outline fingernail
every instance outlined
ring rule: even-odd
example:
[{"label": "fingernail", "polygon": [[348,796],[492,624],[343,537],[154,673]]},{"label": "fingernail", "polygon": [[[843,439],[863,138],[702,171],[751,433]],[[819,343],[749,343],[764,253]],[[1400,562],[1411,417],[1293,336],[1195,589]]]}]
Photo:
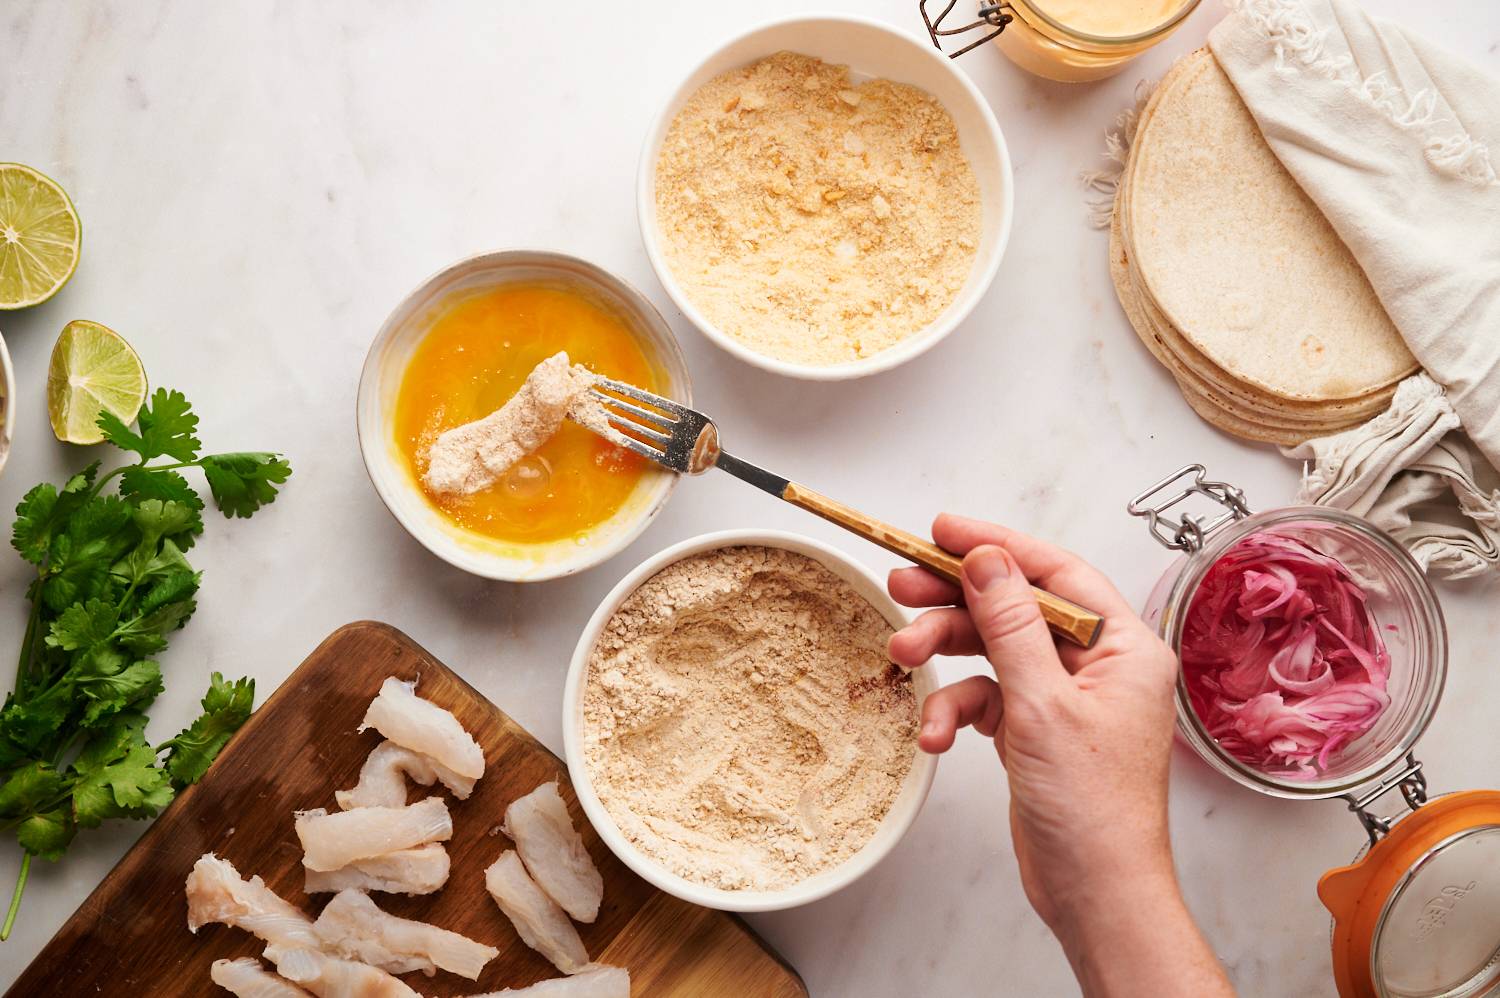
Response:
[{"label": "fingernail", "polygon": [[919,736],[925,736],[937,733],[937,724],[933,721],[924,721],[921,726]]},{"label": "fingernail", "polygon": [[1002,582],[1010,575],[1009,560],[1003,549],[993,546],[985,546],[974,550],[963,561],[963,571],[970,583],[978,590],[982,591]]}]

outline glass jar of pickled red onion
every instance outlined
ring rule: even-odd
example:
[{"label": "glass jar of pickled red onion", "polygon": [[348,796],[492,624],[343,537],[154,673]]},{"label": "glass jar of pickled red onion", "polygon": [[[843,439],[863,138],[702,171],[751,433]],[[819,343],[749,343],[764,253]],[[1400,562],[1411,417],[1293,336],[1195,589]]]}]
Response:
[{"label": "glass jar of pickled red onion", "polygon": [[[1500,995],[1500,792],[1475,789],[1428,799],[1425,776],[1413,750],[1435,714],[1447,671],[1445,623],[1434,592],[1410,554],[1383,531],[1358,516],[1325,507],[1297,506],[1254,513],[1239,488],[1207,479],[1204,466],[1193,464],[1153,485],[1129,504],[1129,513],[1144,518],[1158,542],[1180,553],[1149,596],[1143,615],[1184,663],[1177,691],[1178,734],[1208,765],[1246,788],[1289,800],[1342,797],[1365,829],[1368,844],[1352,864],[1325,873],[1317,894],[1332,915],[1332,974],[1342,998],[1474,998]],[[1223,671],[1203,670],[1223,649],[1194,647],[1220,632],[1224,635]],[[1249,739],[1240,714],[1258,703],[1264,705]],[[1304,627],[1284,623],[1298,598]],[[1298,736],[1327,738],[1321,755]],[[1259,650],[1254,641],[1269,634],[1281,644]],[[1238,573],[1233,591],[1224,588],[1224,571]],[[1359,711],[1363,697],[1380,709]],[[1320,714],[1309,702],[1335,705]]]}]

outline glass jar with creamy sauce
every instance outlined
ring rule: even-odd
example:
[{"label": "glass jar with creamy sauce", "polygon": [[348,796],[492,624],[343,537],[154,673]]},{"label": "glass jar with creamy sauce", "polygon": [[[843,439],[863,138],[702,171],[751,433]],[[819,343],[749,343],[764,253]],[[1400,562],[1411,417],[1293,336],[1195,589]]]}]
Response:
[{"label": "glass jar with creamy sauce", "polygon": [[[1352,864],[1326,872],[1317,892],[1334,919],[1331,936],[1334,978],[1342,998],[1471,998],[1500,995],[1500,791],[1465,791],[1428,799],[1426,779],[1413,750],[1436,712],[1447,671],[1447,633],[1435,593],[1411,556],[1385,532],[1359,517],[1326,507],[1298,506],[1253,513],[1239,488],[1207,479],[1204,467],[1194,463],[1152,485],[1128,504],[1129,514],[1143,518],[1160,544],[1181,554],[1154,587],[1142,616],[1181,657],[1185,622],[1211,568],[1248,538],[1274,537],[1337,560],[1357,584],[1389,652],[1388,705],[1373,725],[1312,772],[1286,772],[1250,764],[1215,740],[1195,710],[1185,674],[1178,679],[1178,734],[1209,766],[1243,786],[1274,797],[1299,800],[1342,798],[1364,827],[1368,842]],[[1381,801],[1397,793],[1403,806],[1394,815],[1383,814]]]},{"label": "glass jar with creamy sauce", "polygon": [[[955,58],[991,39],[1018,66],[1038,76],[1062,82],[1085,82],[1104,78],[1119,72],[1129,61],[1167,37],[1198,6],[1195,0],[981,0],[975,20],[961,25],[949,20],[958,0],[920,0],[921,13],[934,44],[941,49],[943,39],[961,38],[964,46],[950,55]],[[934,17],[930,10],[944,4]]]}]

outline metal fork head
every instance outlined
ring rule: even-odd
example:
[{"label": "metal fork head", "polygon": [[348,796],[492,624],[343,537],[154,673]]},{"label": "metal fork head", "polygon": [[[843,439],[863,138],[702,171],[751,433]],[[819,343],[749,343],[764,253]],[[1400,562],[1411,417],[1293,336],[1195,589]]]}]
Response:
[{"label": "metal fork head", "polygon": [[671,400],[623,382],[600,378],[590,389],[591,398],[605,409],[608,427],[590,427],[612,442],[677,473],[700,474],[714,466],[720,452],[718,429],[708,416]]}]

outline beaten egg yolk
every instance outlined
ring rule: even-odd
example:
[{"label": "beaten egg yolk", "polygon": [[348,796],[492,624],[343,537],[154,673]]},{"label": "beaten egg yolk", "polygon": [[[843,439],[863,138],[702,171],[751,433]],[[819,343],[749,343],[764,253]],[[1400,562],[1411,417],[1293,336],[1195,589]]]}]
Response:
[{"label": "beaten egg yolk", "polygon": [[458,300],[438,317],[416,349],[403,376],[396,403],[395,441],[418,485],[432,504],[466,529],[499,541],[530,544],[582,537],[619,511],[648,469],[644,460],[569,421],[538,451],[520,460],[495,486],[468,496],[433,494],[422,483],[429,448],[441,432],[488,415],[510,399],[536,365],[559,351],[596,373],[658,391],[663,387],[626,320],[585,291],[557,285],[520,283],[503,286]]}]

